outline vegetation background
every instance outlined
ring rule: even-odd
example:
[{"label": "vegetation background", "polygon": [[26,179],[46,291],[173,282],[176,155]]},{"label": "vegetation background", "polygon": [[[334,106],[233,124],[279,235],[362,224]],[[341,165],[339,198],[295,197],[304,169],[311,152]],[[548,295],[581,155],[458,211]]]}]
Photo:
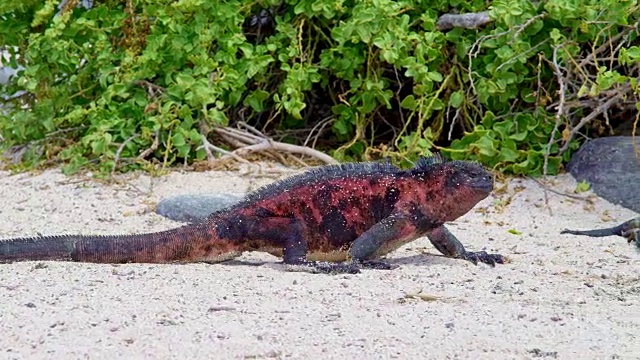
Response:
[{"label": "vegetation background", "polygon": [[556,173],[586,137],[635,132],[637,123],[640,50],[638,39],[639,9],[637,1],[591,0],[501,1],[420,0],[225,0],[67,0],[0,1],[0,49],[4,51],[3,66],[20,70],[0,87],[4,95],[0,119],[0,147],[20,156],[13,169],[61,164],[68,173],[90,168],[100,174],[143,168],[150,170],[177,164],[195,164],[226,159],[242,161],[247,152],[257,151],[287,162],[365,160],[389,157],[404,165],[436,149],[455,159],[473,159],[504,173],[533,175]]}]

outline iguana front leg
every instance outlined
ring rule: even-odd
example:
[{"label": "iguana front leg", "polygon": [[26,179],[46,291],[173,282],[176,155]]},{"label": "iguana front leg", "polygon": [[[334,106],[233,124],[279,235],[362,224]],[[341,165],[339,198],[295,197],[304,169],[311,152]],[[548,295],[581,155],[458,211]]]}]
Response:
[{"label": "iguana front leg", "polygon": [[383,260],[379,259],[380,256],[388,253],[398,248],[404,244],[417,238],[416,231],[416,227],[404,216],[396,214],[383,219],[361,234],[352,244],[349,250],[349,256],[351,263],[355,264],[361,267],[374,269],[389,270],[396,267]]},{"label": "iguana front leg", "polygon": [[485,251],[473,252],[466,251],[462,243],[444,226],[441,226],[427,233],[427,236],[433,245],[443,254],[448,257],[467,260],[475,264],[479,262],[485,263],[493,266],[497,263],[501,264],[505,263],[505,259],[502,255],[486,253]]},{"label": "iguana front leg", "polygon": [[[381,260],[373,260],[372,258],[391,251],[422,235],[408,218],[401,215],[395,215],[384,219],[360,236],[353,244],[350,251],[350,255],[354,262],[365,265],[369,264],[376,268],[390,268],[390,266]],[[490,254],[483,251],[477,252],[468,252],[459,240],[443,226],[427,231],[427,236],[433,245],[443,254],[448,257],[468,260],[475,264],[482,262],[493,266],[497,263],[502,264],[506,262],[504,257],[499,254]]]},{"label": "iguana front leg", "polygon": [[640,216],[613,227],[608,228],[589,230],[572,230],[566,229],[560,232],[564,234],[582,235],[592,237],[621,236],[627,239],[628,243],[635,242],[640,249]]}]

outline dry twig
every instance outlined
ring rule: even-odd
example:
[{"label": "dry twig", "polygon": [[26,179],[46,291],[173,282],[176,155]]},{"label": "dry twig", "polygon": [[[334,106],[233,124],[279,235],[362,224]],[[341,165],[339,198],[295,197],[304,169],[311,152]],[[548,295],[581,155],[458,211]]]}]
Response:
[{"label": "dry twig", "polygon": [[211,162],[215,161],[215,157],[212,153],[211,150],[215,151],[224,155],[229,156],[240,162],[245,163],[250,163],[247,160],[237,155],[232,152],[227,151],[212,144],[208,141],[205,135],[201,134],[201,139],[204,144],[200,147],[205,149],[207,156],[207,161]]},{"label": "dry twig", "polygon": [[137,85],[147,88],[147,91],[150,97],[155,97],[162,94],[167,90],[161,86],[157,85],[146,80],[138,80],[134,83]]},{"label": "dry twig", "polygon": [[[253,127],[243,122],[237,124],[245,129],[238,129],[226,127],[217,127],[212,130],[219,135],[228,143],[238,148],[230,152],[213,145],[207,140],[204,134],[201,135],[204,149],[207,151],[208,160],[212,162],[213,156],[211,149],[223,155],[216,160],[221,161],[230,158],[237,160],[244,163],[248,163],[248,161],[240,156],[245,153],[258,152],[263,152],[278,157],[280,161],[284,162],[285,160],[280,153],[294,153],[309,156],[328,164],[337,164],[336,160],[325,154],[309,147],[279,142],[269,138]],[[300,159],[296,159],[299,164],[307,164]]]},{"label": "dry twig", "polygon": [[560,148],[559,153],[560,154],[564,153],[568,148],[572,139],[575,135],[582,127],[595,118],[599,115],[605,112],[621,98],[626,92],[625,87],[623,87],[606,101],[600,105],[588,115],[581,119],[579,123],[571,129],[566,139],[565,140],[565,144]]},{"label": "dry twig", "polygon": [[582,67],[593,61],[591,60],[597,60],[595,57],[599,54],[605,51],[610,48],[610,44],[615,43],[623,37],[628,35],[632,30],[637,30],[638,26],[640,25],[640,21],[639,21],[612,37],[606,42],[601,45],[591,53],[584,58],[579,64],[579,67]]},{"label": "dry twig", "polygon": [[555,118],[556,119],[555,124],[553,129],[544,155],[543,170],[543,175],[546,176],[548,172],[548,161],[551,149],[551,147],[555,140],[555,136],[559,128],[562,118],[564,112],[565,96],[565,88],[564,77],[560,68],[557,61],[557,52],[560,47],[565,45],[563,44],[554,47],[552,61],[555,71],[556,76],[559,86],[559,95],[560,99],[557,106],[557,110]]},{"label": "dry twig", "polygon": [[640,117],[640,112],[636,112],[636,117],[633,124],[632,129],[632,143],[634,148],[634,152],[638,161],[640,166],[640,150],[636,141],[636,132],[638,124]]},{"label": "dry twig", "polygon": [[117,164],[120,158],[122,152],[127,144],[128,143],[139,136],[138,132],[137,134],[134,134],[128,138],[121,144],[116,152],[112,169],[111,174],[114,174],[117,167]]},{"label": "dry twig", "polygon": [[155,135],[154,136],[154,140],[150,148],[147,149],[141,153],[138,157],[138,159],[144,159],[157,149],[159,146],[159,131],[156,131]]},{"label": "dry twig", "polygon": [[546,191],[548,191],[554,193],[558,195],[563,196],[582,201],[589,201],[589,199],[585,197],[580,196],[562,192],[551,188],[537,179],[532,177],[528,177],[535,182],[542,188]]},{"label": "dry twig", "polygon": [[312,148],[314,148],[316,144],[318,139],[326,126],[334,121],[334,117],[327,117],[319,122],[315,125],[314,126],[309,133],[303,144],[303,146],[307,146],[308,143],[311,139],[312,135],[316,130],[316,136],[313,137],[313,141],[311,145]]}]

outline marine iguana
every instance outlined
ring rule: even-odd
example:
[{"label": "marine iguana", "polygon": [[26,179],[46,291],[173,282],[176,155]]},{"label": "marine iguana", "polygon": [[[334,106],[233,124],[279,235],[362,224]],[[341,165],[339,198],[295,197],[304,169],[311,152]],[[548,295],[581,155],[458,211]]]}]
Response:
[{"label": "marine iguana", "polygon": [[442,225],[454,220],[468,212],[481,200],[487,197],[493,189],[493,178],[480,164],[463,161],[446,161],[438,155],[419,159],[413,168],[403,170],[387,162],[351,163],[319,167],[263,187],[249,194],[240,202],[210,215],[206,219],[165,231],[126,235],[62,235],[19,238],[0,240],[0,262],[39,260],[54,260],[101,263],[131,263],[218,262],[235,258],[245,251],[263,251],[281,257],[288,269],[325,273],[358,273],[361,268],[388,269],[394,268],[380,257],[417,238],[427,236],[438,250],[446,256],[494,265],[505,261],[502,255],[466,251],[461,242]]},{"label": "marine iguana", "polygon": [[572,230],[566,229],[560,232],[562,234],[583,235],[593,237],[598,237],[615,236],[613,235],[621,236],[627,239],[628,243],[635,242],[640,251],[640,215],[619,225],[609,228],[589,230]]}]

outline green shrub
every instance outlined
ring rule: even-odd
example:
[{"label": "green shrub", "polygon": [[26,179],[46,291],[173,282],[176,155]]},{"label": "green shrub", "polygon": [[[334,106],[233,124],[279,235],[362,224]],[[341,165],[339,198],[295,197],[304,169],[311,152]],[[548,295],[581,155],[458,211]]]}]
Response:
[{"label": "green shrub", "polygon": [[[323,134],[322,147],[339,160],[359,160],[386,155],[405,163],[437,148],[456,159],[476,159],[496,169],[515,174],[540,174],[547,153],[548,172],[554,174],[579,143],[566,135],[581,112],[589,112],[589,106],[573,108],[571,116],[556,113],[559,83],[552,59],[555,51],[563,71],[585,72],[593,76],[567,76],[566,101],[582,98],[601,99],[606,91],[627,84],[633,68],[640,58],[631,24],[637,24],[638,10],[634,2],[551,0],[534,5],[528,1],[493,1],[490,15],[494,21],[479,30],[457,28],[444,32],[435,26],[439,16],[450,11],[475,12],[487,10],[484,1],[300,0],[217,1],[197,0],[96,0],[90,10],[78,5],[79,0],[70,0],[56,16],[58,0],[27,1],[0,4],[0,46],[20,56],[11,58],[11,66],[23,65],[25,70],[0,90],[9,94],[19,91],[27,92],[11,100],[9,111],[0,117],[0,132],[4,147],[32,143],[24,164],[63,162],[68,172],[90,167],[106,173],[118,164],[120,170],[131,170],[157,160],[166,165],[205,159],[200,136],[213,128],[245,121],[269,134],[286,133],[282,140],[301,143],[310,130],[328,117],[332,122],[330,134]],[[574,64],[613,39],[620,43],[608,61],[599,61],[593,66]],[[635,81],[628,90],[635,91]]]}]

